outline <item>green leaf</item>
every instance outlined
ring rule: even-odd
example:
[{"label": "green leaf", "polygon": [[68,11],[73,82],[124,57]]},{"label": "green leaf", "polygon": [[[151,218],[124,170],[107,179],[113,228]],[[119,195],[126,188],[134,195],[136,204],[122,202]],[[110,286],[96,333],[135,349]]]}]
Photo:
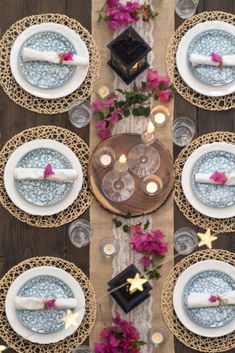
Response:
[{"label": "green leaf", "polygon": [[161,82],[159,86],[159,90],[161,91],[167,88],[166,87],[166,86],[164,82]]},{"label": "green leaf", "polygon": [[126,224],[123,226],[123,230],[126,234],[127,233],[130,231],[131,228],[132,227]]},{"label": "green leaf", "polygon": [[144,225],[143,229],[146,230],[147,230],[150,224],[149,220],[148,219]]},{"label": "green leaf", "polygon": [[133,108],[132,112],[134,116],[143,116],[148,117],[150,114],[150,107],[145,107],[141,106],[137,108]]},{"label": "green leaf", "polygon": [[130,115],[130,110],[129,109],[125,109],[123,112],[124,116],[127,117]]},{"label": "green leaf", "polygon": [[165,257],[166,256],[155,254],[153,254],[154,261],[155,260],[160,261],[164,259]]},{"label": "green leaf", "polygon": [[105,115],[102,111],[100,111],[96,112],[97,116],[98,114],[99,120],[104,120],[106,118]]},{"label": "green leaf", "polygon": [[129,219],[131,218],[131,214],[129,210],[126,215],[122,216],[124,217],[122,218]]},{"label": "green leaf", "polygon": [[123,223],[121,223],[123,222],[118,219],[114,217],[112,220],[115,225],[116,229],[117,228],[121,227]]},{"label": "green leaf", "polygon": [[123,94],[124,94],[124,91],[122,89],[118,88],[115,90]]}]

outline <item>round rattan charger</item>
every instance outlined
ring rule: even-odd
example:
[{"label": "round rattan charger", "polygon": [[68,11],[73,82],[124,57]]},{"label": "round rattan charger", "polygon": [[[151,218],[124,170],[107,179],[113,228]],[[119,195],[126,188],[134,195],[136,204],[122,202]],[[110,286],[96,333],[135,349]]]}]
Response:
[{"label": "round rattan charger", "polygon": [[194,140],[187,146],[183,149],[176,160],[174,165],[175,175],[175,181],[173,195],[175,201],[180,210],[189,221],[195,225],[201,228],[205,229],[209,228],[216,233],[231,232],[235,232],[235,222],[234,217],[225,219],[218,219],[209,217],[202,214],[195,210],[187,200],[184,194],[181,183],[181,177],[183,168],[185,163],[188,158],[196,149],[205,144],[217,142],[224,142],[232,144],[235,144],[235,133],[229,132],[215,132],[200,136]]},{"label": "round rattan charger", "polygon": [[[27,109],[38,113],[47,114],[55,114],[62,113],[68,110],[69,104],[74,101],[81,103],[90,96],[94,82],[98,79],[100,70],[100,58],[97,47],[93,38],[87,29],[84,28],[80,23],[73,19],[61,14],[40,14],[23,18],[12,25],[3,36],[0,42],[0,70],[1,74],[0,79],[0,84],[7,95],[17,104]],[[11,48],[17,37],[28,27],[37,24],[46,23],[48,22],[52,22],[64,25],[72,29],[79,35],[86,45],[88,50],[90,59],[88,72],[85,80],[77,90],[65,97],[57,99],[44,99],[33,96],[20,87],[15,80],[11,72],[10,65],[10,56]]]},{"label": "round rattan charger", "polygon": [[196,15],[183,22],[183,23],[176,31],[172,37],[168,45],[166,58],[167,64],[167,68],[168,74],[175,87],[177,92],[190,103],[201,108],[209,110],[213,110],[217,111],[230,109],[235,108],[235,92],[229,95],[218,97],[209,97],[198,93],[192,89],[184,82],[179,73],[177,69],[176,62],[176,53],[180,42],[183,36],[193,27],[200,23],[208,21],[223,21],[235,25],[235,16],[234,14],[216,11],[212,11],[208,12],[203,12]]},{"label": "round rattan charger", "polygon": [[[0,299],[0,336],[8,346],[12,348],[17,352],[22,353],[30,353],[34,352],[41,353],[48,353],[55,352],[57,353],[72,352],[75,348],[83,343],[90,333],[95,322],[96,314],[96,304],[95,293],[91,283],[84,273],[72,263],[62,259],[53,257],[35,257],[26,260],[11,268],[3,277],[0,281],[1,292]],[[75,278],[79,283],[85,296],[86,307],[85,311],[85,315],[81,324],[75,332],[64,340],[56,343],[43,345],[41,344],[33,343],[16,334],[9,324],[5,312],[5,300],[9,287],[18,276],[25,271],[38,266],[53,266],[61,269],[67,272]]]},{"label": "round rattan charger", "polygon": [[[86,143],[76,134],[66,129],[60,127],[47,125],[49,126],[39,126],[25,130],[14,136],[4,145],[0,153],[0,201],[3,207],[4,207],[16,218],[21,221],[33,226],[47,228],[58,227],[68,223],[78,218],[91,204],[93,197],[89,190],[87,174],[88,163],[90,155],[90,150]],[[9,157],[14,150],[26,142],[36,139],[52,139],[67,145],[77,156],[81,164],[84,178],[82,188],[76,200],[65,210],[51,216],[38,216],[30,215],[21,210],[17,207],[14,204],[9,198],[6,192],[4,184],[4,172],[5,166]]]}]

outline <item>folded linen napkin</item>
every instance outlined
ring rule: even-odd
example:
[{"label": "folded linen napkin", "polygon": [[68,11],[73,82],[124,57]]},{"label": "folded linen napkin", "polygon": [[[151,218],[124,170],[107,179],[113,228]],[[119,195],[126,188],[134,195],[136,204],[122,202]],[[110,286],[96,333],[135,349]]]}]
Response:
[{"label": "folded linen napkin", "polygon": [[[73,298],[69,298],[63,299],[62,298],[58,299],[49,299],[49,300],[41,298],[29,297],[24,297],[16,296],[15,299],[15,306],[16,310],[40,310],[52,308],[59,309],[75,309],[77,306],[77,299]],[[52,304],[54,305],[50,305],[50,302],[54,303]],[[48,304],[49,301],[49,306]]]},{"label": "folded linen napkin", "polygon": [[59,53],[52,51],[46,51],[42,52],[29,48],[24,47],[21,52],[23,62],[34,61],[45,61],[56,64],[75,65],[86,65],[89,63],[89,59],[81,56],[76,55],[70,52],[60,53]]},{"label": "folded linen napkin", "polygon": [[195,174],[195,182],[201,183],[216,184],[220,184],[224,185],[231,186],[235,185],[235,171],[232,172],[226,175],[227,179],[225,183],[219,183],[212,179],[211,177],[212,173],[211,174],[203,173],[199,173]]},{"label": "folded linen napkin", "polygon": [[[15,168],[14,171],[14,176],[16,180],[43,180],[44,178],[44,169],[36,168]],[[53,175],[50,175],[45,179],[55,181],[72,182],[78,178],[78,174],[76,170],[72,169],[53,169],[54,173]]]},{"label": "folded linen napkin", "polygon": [[194,308],[213,307],[217,307],[221,305],[235,305],[235,291],[231,291],[227,292],[222,295],[213,295],[205,293],[192,293],[188,296],[187,300],[187,304],[189,308]]},{"label": "folded linen napkin", "polygon": [[[220,65],[220,63],[212,60],[211,56],[206,56],[198,54],[191,54],[189,58],[190,61],[193,67],[200,65],[221,66]],[[223,66],[235,66],[235,55],[224,55],[223,57],[222,55],[222,60]]]}]

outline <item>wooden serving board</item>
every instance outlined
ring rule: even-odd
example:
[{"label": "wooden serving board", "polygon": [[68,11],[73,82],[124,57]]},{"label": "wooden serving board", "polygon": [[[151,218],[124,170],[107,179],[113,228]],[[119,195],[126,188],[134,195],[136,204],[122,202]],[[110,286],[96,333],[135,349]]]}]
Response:
[{"label": "wooden serving board", "polygon": [[102,190],[102,180],[106,173],[112,170],[113,166],[106,168],[99,167],[95,161],[94,152],[101,147],[107,146],[112,148],[116,155],[116,161],[123,153],[127,156],[132,147],[138,144],[142,143],[141,136],[137,134],[126,134],[115,135],[103,141],[98,145],[96,147],[90,159],[88,169],[88,177],[91,190],[99,203],[106,209],[112,213],[119,215],[125,215],[129,212],[133,216],[138,216],[152,213],[164,204],[171,192],[174,184],[174,177],[173,162],[169,152],[157,139],[153,145],[158,151],[160,155],[161,161],[160,167],[156,173],[162,180],[163,184],[163,189],[159,195],[148,195],[141,189],[141,183],[143,179],[138,177],[129,170],[129,173],[133,176],[135,183],[135,190],[131,198],[123,202],[116,203],[106,198]]}]

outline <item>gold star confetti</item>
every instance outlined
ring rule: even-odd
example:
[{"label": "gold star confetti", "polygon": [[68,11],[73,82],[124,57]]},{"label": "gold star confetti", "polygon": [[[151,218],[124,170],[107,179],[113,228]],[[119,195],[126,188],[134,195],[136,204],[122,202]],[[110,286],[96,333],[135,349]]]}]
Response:
[{"label": "gold star confetti", "polygon": [[140,274],[138,273],[137,273],[134,278],[129,278],[128,277],[127,282],[132,285],[129,287],[129,291],[131,295],[133,293],[137,290],[142,291],[144,290],[143,285],[144,284],[147,282],[147,279],[143,278],[140,278]]},{"label": "gold star confetti", "polygon": [[76,326],[77,324],[76,320],[79,315],[77,312],[73,312],[73,311],[69,309],[68,311],[67,309],[66,316],[65,316],[60,320],[63,321],[65,324],[65,329],[67,329],[71,326]]},{"label": "gold star confetti", "polygon": [[1,352],[5,351],[8,347],[4,346],[5,345],[0,345],[0,352]]},{"label": "gold star confetti", "polygon": [[215,236],[211,235],[211,230],[209,229],[207,229],[205,233],[197,233],[197,234],[201,241],[198,244],[199,247],[204,246],[202,245],[206,245],[209,249],[212,249],[212,242],[216,240],[218,238]]}]

